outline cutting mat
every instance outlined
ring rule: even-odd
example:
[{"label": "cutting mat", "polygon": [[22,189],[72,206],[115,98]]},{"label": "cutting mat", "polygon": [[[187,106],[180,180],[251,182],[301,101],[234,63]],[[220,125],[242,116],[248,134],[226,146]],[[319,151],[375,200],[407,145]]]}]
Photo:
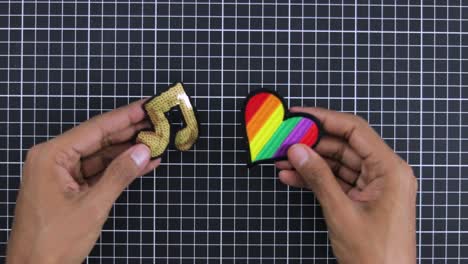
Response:
[{"label": "cutting mat", "polygon": [[163,90],[172,82],[183,81],[199,112],[201,137],[193,151],[182,153],[170,149],[157,170],[135,181],[119,198],[87,263],[335,263],[327,238],[327,232],[319,206],[310,192],[286,187],[279,182],[274,167],[266,165],[249,170],[245,167],[246,153],[242,138],[240,110],[248,91],[262,87],[273,89],[283,95],[289,105],[319,106],[362,115],[398,153],[412,165],[419,180],[417,234],[419,263],[468,263],[468,17],[468,1],[392,1],[212,1],[163,1],[156,3],[148,1],[0,1],[0,254],[4,256],[25,154],[32,145],[49,139],[93,116]]}]

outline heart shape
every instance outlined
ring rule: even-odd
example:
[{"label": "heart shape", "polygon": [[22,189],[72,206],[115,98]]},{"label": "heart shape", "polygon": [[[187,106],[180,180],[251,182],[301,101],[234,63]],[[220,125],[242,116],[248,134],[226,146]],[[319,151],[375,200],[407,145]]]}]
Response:
[{"label": "heart shape", "polygon": [[309,114],[303,113],[289,113],[283,99],[275,92],[265,89],[259,89],[250,93],[245,102],[243,113],[244,113],[244,126],[249,149],[249,157],[248,165],[251,166],[261,163],[287,159],[287,150],[293,145],[299,143],[307,145],[313,148],[317,145],[321,134],[321,128],[320,123],[317,118]]}]

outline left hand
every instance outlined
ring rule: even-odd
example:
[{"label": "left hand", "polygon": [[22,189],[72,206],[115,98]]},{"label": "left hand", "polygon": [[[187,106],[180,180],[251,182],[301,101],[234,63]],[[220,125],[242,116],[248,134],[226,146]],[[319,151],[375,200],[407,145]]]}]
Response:
[{"label": "left hand", "polygon": [[160,159],[151,161],[149,149],[144,145],[140,144],[132,146],[132,139],[136,132],[150,126],[149,122],[144,120],[145,114],[142,108],[143,99],[129,105],[93,118],[49,141],[35,146],[29,150],[24,166],[21,185],[16,205],[14,221],[7,252],[7,263],[81,263],[89,253],[97,240],[114,202],[125,188],[137,177],[149,172],[159,165]]}]

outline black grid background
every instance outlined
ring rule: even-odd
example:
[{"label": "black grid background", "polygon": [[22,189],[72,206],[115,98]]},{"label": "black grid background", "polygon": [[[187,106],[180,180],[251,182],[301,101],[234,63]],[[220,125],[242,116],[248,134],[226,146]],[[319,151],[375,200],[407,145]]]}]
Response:
[{"label": "black grid background", "polygon": [[255,1],[196,2],[82,1],[0,1],[0,7],[0,255],[4,255],[25,153],[33,145],[48,139],[94,115],[163,90],[172,82],[183,80],[199,111],[202,133],[194,151],[184,153],[169,151],[156,171],[135,181],[116,203],[100,239],[86,262],[93,263],[184,262],[191,263],[303,263],[334,263],[320,210],[311,193],[286,187],[277,181],[274,168],[265,164],[248,171],[244,165],[246,156],[242,142],[239,110],[248,91],[262,87],[274,89],[285,96],[289,105],[315,105],[359,114],[366,118],[391,146],[412,165],[419,179],[418,214],[418,263],[468,263],[468,103],[468,1],[285,1],[259,3]]}]

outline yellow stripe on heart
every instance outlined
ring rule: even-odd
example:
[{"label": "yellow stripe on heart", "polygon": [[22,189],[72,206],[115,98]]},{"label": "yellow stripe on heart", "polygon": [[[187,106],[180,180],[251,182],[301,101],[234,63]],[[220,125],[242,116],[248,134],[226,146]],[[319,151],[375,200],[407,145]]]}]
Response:
[{"label": "yellow stripe on heart", "polygon": [[267,142],[270,139],[282,122],[284,117],[284,109],[282,105],[283,104],[279,104],[272,113],[270,113],[267,119],[263,125],[255,135],[252,141],[249,138],[250,144],[250,152],[252,161],[256,159],[257,155],[259,154],[261,150]]}]

